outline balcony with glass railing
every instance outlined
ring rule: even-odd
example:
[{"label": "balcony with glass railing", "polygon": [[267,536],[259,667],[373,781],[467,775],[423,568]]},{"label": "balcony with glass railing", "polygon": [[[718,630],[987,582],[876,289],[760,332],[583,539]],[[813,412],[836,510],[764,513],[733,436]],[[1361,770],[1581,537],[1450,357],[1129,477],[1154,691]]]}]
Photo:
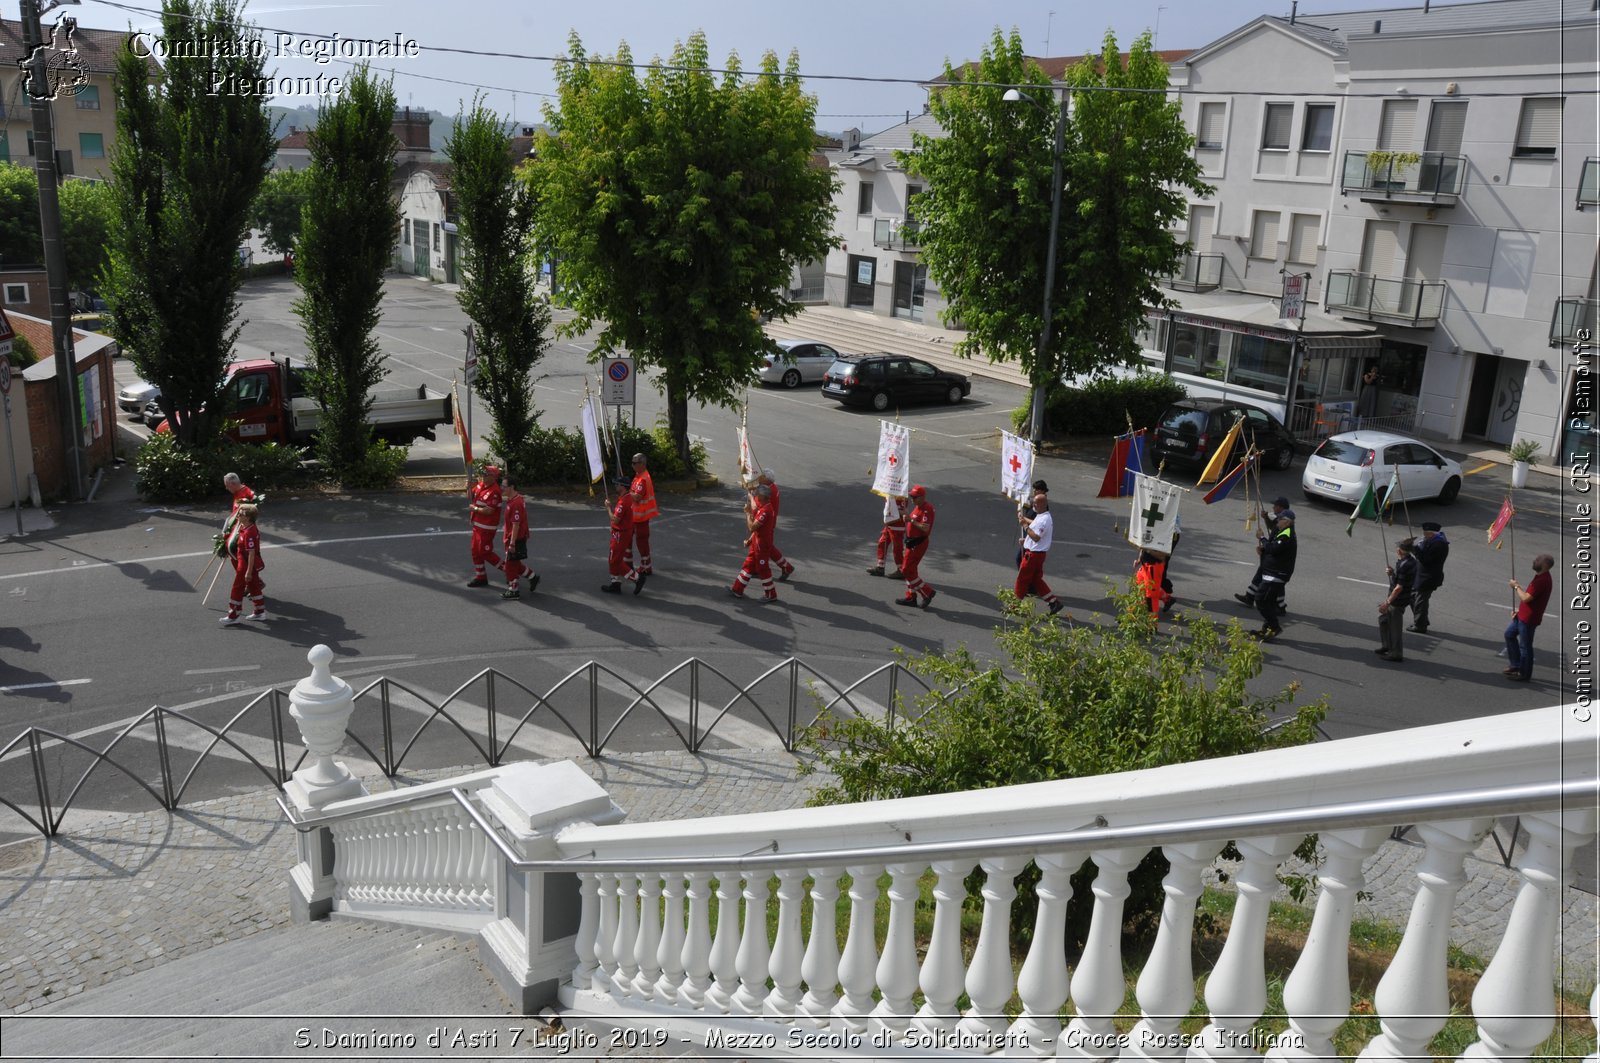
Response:
[{"label": "balcony with glass railing", "polygon": [[1600,158],[1590,157],[1585,160],[1581,173],[1576,198],[1577,207],[1581,210],[1585,207],[1600,206]]},{"label": "balcony with glass railing", "polygon": [[1348,270],[1330,271],[1327,284],[1327,307],[1331,311],[1345,316],[1419,326],[1430,326],[1436,324],[1441,314],[1445,288],[1444,282],[1424,281],[1385,277]]},{"label": "balcony with glass railing", "polygon": [[1177,290],[1198,292],[1213,290],[1221,285],[1223,257],[1220,253],[1207,253],[1185,252],[1176,271],[1162,278],[1164,286]]},{"label": "balcony with glass railing", "polygon": [[1556,300],[1552,317],[1549,339],[1550,347],[1560,347],[1581,343],[1592,344],[1596,335],[1597,311],[1600,307],[1600,300],[1572,297]]},{"label": "balcony with glass railing", "polygon": [[1413,153],[1370,151],[1346,151],[1341,180],[1341,194],[1358,194],[1361,200],[1411,202],[1443,206],[1453,205],[1462,193],[1468,162],[1464,157],[1435,152]]},{"label": "balcony with glass railing", "polygon": [[890,250],[914,251],[920,249],[920,226],[915,220],[898,218],[881,219],[874,220],[874,246]]}]

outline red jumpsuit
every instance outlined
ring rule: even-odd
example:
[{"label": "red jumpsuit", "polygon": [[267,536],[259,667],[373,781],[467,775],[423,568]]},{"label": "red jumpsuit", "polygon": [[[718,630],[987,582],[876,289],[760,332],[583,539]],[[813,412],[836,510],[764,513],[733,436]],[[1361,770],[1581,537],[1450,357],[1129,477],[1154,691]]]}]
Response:
[{"label": "red jumpsuit", "polygon": [[751,531],[748,540],[748,554],[731,588],[734,595],[742,597],[747,584],[758,577],[762,583],[764,600],[773,601],[777,599],[769,562],[773,552],[772,540],[776,519],[776,507],[775,498],[758,505],[753,514]]},{"label": "red jumpsuit", "polygon": [[630,493],[636,493],[639,500],[634,504],[633,522],[633,539],[638,558],[637,569],[645,574],[652,574],[650,535],[650,521],[660,515],[653,487],[653,479],[647,470],[635,476],[629,488]]},{"label": "red jumpsuit", "polygon": [[634,500],[631,493],[623,493],[619,498],[611,516],[611,534],[608,561],[609,571],[613,583],[619,583],[623,577],[635,579],[635,572],[629,564],[629,552],[632,547],[636,526],[634,512]]},{"label": "red jumpsuit", "polygon": [[499,566],[502,559],[494,552],[495,538],[500,529],[502,494],[499,485],[481,481],[472,488],[469,502],[488,507],[485,511],[471,510],[472,533],[471,554],[476,580],[487,580],[485,563]]},{"label": "red jumpsuit", "polygon": [[779,567],[782,574],[782,578],[786,579],[794,572],[794,566],[789,563],[775,544],[775,531],[780,508],[780,492],[778,486],[774,483],[769,483],[770,499],[770,504],[772,511],[772,528],[768,536],[769,542],[768,560]]},{"label": "red jumpsuit", "polygon": [[[920,563],[927,550],[935,517],[934,508],[923,499],[909,513],[905,542],[906,551],[902,568],[907,587],[907,600],[914,600],[920,597],[924,602],[931,601],[936,591],[920,578],[919,571]],[[912,525],[922,525],[922,530],[914,530]]]},{"label": "red jumpsuit", "polygon": [[235,618],[239,616],[244,596],[248,594],[251,598],[254,615],[264,616],[264,584],[259,574],[264,566],[261,555],[259,527],[254,524],[237,524],[229,540],[229,554],[235,565],[235,576],[230,594],[228,617]]},{"label": "red jumpsuit", "polygon": [[505,518],[503,542],[506,553],[504,569],[510,589],[517,590],[521,574],[532,571],[516,555],[526,558],[526,545],[529,534],[524,497],[515,493],[505,504]]},{"label": "red jumpsuit", "polygon": [[877,567],[882,568],[888,552],[892,549],[892,555],[896,569],[902,568],[904,557],[905,524],[907,512],[908,500],[900,498],[889,497],[885,499],[884,514],[884,527],[877,542],[876,553]]}]

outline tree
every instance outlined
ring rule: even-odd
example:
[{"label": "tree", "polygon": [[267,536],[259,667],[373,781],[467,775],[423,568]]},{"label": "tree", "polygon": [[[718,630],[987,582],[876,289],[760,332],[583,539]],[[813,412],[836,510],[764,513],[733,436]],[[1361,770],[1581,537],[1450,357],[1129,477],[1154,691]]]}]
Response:
[{"label": "tree", "polygon": [[[114,194],[108,185],[89,181],[67,181],[58,192],[69,289],[95,290],[108,260],[108,244],[115,218]],[[0,263],[42,263],[42,245],[36,176],[32,170],[9,163],[0,163],[0,249]]]},{"label": "tree", "polygon": [[538,419],[532,400],[532,371],[545,353],[550,315],[548,305],[536,297],[528,255],[536,205],[531,187],[519,178],[504,120],[476,98],[470,112],[454,127],[443,148],[452,166],[451,188],[463,241],[463,279],[458,301],[474,324],[479,367],[475,388],[489,406],[493,424],[488,440],[491,449],[518,464]]},{"label": "tree", "polygon": [[7,162],[0,164],[0,264],[10,265],[42,263],[37,177],[31,169]]},{"label": "tree", "polygon": [[[1051,82],[1024,52],[1020,34],[996,34],[974,68],[958,71],[946,64],[948,86],[930,94],[930,110],[947,135],[913,134],[913,152],[901,156],[909,171],[927,180],[926,190],[914,204],[925,261],[947,299],[946,318],[960,318],[969,330],[957,353],[1019,362],[1032,381],[1047,382],[1137,360],[1140,351],[1132,336],[1148,308],[1169,305],[1156,280],[1178,266],[1183,248],[1168,227],[1185,214],[1188,199],[1208,194],[1177,104],[1166,99],[1167,73],[1146,32],[1135,41],[1124,64],[1114,35],[1107,33],[1101,57],[1084,59],[1064,76],[1072,98],[1064,139],[1062,205],[1052,303],[1054,324],[1049,351],[1039,351],[1050,216],[1054,132],[1059,115]],[[1002,100],[1007,86],[1017,86],[1040,106]]]},{"label": "tree", "polygon": [[705,36],[697,32],[638,79],[625,43],[614,60],[590,62],[576,34],[569,41],[569,58],[557,65],[558,106],[545,108],[549,134],[539,142],[531,176],[540,199],[539,242],[556,254],[576,318],[562,329],[571,335],[603,322],[594,358],[626,347],[642,369],[658,369],[667,400],[669,434],[681,458],[689,460],[688,401],[734,405],[756,371],[767,342],[756,314],[785,318],[797,311],[785,294],[794,263],[822,257],[830,244],[832,179],[827,170],[811,166],[815,99],[803,92],[795,52],[782,69],[770,51],[753,80],[740,75],[737,56],[730,56],[720,82],[709,71]]},{"label": "tree", "polygon": [[266,175],[252,208],[251,226],[262,232],[264,246],[280,255],[292,252],[301,233],[302,209],[307,200],[308,172],[304,170],[274,170]]},{"label": "tree", "polygon": [[346,81],[345,91],[322,109],[308,140],[311,156],[295,276],[303,292],[293,307],[304,323],[310,357],[310,387],[325,411],[317,437],[318,452],[329,472],[342,479],[364,470],[372,436],[368,419],[372,389],[387,372],[374,332],[381,317],[383,280],[398,234],[401,214],[391,188],[395,165],[395,141],[392,130],[395,99],[391,81],[378,82],[367,67],[361,67]]},{"label": "tree", "polygon": [[246,237],[251,206],[275,150],[264,95],[248,91],[262,80],[267,49],[233,0],[163,0],[161,37],[169,41],[226,41],[227,49],[175,49],[165,58],[161,86],[151,85],[146,61],[126,45],[118,54],[115,79],[117,140],[111,159],[116,220],[111,229],[109,265],[103,291],[110,307],[112,332],[144,378],[162,388],[162,405],[180,445],[189,449],[214,437],[227,411],[216,409],[219,388],[239,329],[237,292],[243,276],[235,252]]}]

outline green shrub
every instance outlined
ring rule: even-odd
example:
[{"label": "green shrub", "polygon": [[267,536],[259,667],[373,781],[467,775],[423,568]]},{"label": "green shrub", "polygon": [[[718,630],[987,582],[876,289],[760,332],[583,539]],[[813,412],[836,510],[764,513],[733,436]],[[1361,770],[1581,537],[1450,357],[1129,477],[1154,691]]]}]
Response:
[{"label": "green shrub", "polygon": [[[980,661],[964,648],[909,659],[910,666],[944,694],[920,697],[911,720],[892,721],[825,712],[801,741],[816,756],[815,767],[838,778],[814,791],[814,805],[982,789],[1047,780],[1093,776],[1309,743],[1327,710],[1325,699],[1291,708],[1300,690],[1296,682],[1260,697],[1248,685],[1262,671],[1263,651],[1234,620],[1223,629],[1203,613],[1190,614],[1182,633],[1160,632],[1142,597],[1130,588],[1116,595],[1118,613],[1110,625],[1062,622],[1002,591],[1006,622],[996,635],[1007,666]],[[1124,919],[1134,931],[1150,931],[1159,920],[1166,860],[1152,851],[1133,873]],[[1096,870],[1087,862],[1073,877],[1074,892],[1068,911],[1068,945],[1076,953],[1087,932],[1094,897],[1087,887]],[[1033,926],[1037,869],[1031,867],[1020,882],[1012,935],[1025,941]]]},{"label": "green shrub", "polygon": [[[1117,435],[1126,432],[1130,417],[1135,429],[1152,427],[1169,404],[1184,398],[1186,393],[1183,386],[1164,373],[1142,373],[1129,379],[1107,377],[1098,379],[1081,388],[1062,388],[1048,396],[1046,408],[1046,423],[1052,433],[1078,435]],[[1013,427],[1019,429],[1029,413],[1025,404],[1012,412]]]},{"label": "green shrub", "polygon": [[351,489],[380,489],[393,486],[404,469],[408,456],[408,447],[392,445],[382,440],[372,440],[362,461],[347,469],[339,482],[343,487]]},{"label": "green shrub", "polygon": [[153,433],[135,456],[139,492],[148,500],[168,502],[192,501],[223,495],[222,478],[230,470],[259,492],[302,484],[311,479],[302,464],[304,455],[299,448],[274,444],[244,444],[226,440],[192,450],[180,448],[170,433]]},{"label": "green shrub", "polygon": [[[581,433],[576,429],[536,426],[518,453],[504,456],[507,465],[515,471],[521,485],[550,484],[581,485],[589,483],[587,455]],[[704,472],[708,458],[704,446],[696,442],[691,449],[696,467],[694,471],[687,470],[677,458],[664,423],[658,423],[652,431],[626,424],[610,426],[617,442],[605,452],[607,475],[614,477],[631,477],[631,458],[634,453],[644,453],[653,478],[659,481],[684,478]],[[616,465],[619,449],[623,469],[619,475]]]},{"label": "green shrub", "polygon": [[38,356],[30,341],[18,333],[13,340],[13,347],[10,359],[15,369],[26,368],[38,362]]}]

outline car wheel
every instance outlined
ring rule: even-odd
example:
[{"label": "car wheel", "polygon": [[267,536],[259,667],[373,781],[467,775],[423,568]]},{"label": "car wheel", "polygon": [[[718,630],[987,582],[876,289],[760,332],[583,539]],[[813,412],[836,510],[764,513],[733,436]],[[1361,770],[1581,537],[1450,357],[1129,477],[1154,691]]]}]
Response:
[{"label": "car wheel", "polygon": [[952,385],[947,392],[947,402],[952,405],[958,404],[963,400],[964,396],[962,388],[958,385]]},{"label": "car wheel", "polygon": [[1444,485],[1438,497],[1438,501],[1442,504],[1451,504],[1455,502],[1461,489],[1461,480],[1457,477],[1451,477]]},{"label": "car wheel", "polygon": [[1295,455],[1295,450],[1292,444],[1284,444],[1274,454],[1274,467],[1279,470],[1287,470],[1292,467]]},{"label": "car wheel", "polygon": [[782,383],[784,387],[791,389],[798,387],[802,381],[801,375],[797,369],[790,369],[783,374]]},{"label": "car wheel", "polygon": [[887,410],[890,404],[890,395],[885,391],[880,391],[873,394],[871,401],[872,408],[876,411],[881,412]]}]

